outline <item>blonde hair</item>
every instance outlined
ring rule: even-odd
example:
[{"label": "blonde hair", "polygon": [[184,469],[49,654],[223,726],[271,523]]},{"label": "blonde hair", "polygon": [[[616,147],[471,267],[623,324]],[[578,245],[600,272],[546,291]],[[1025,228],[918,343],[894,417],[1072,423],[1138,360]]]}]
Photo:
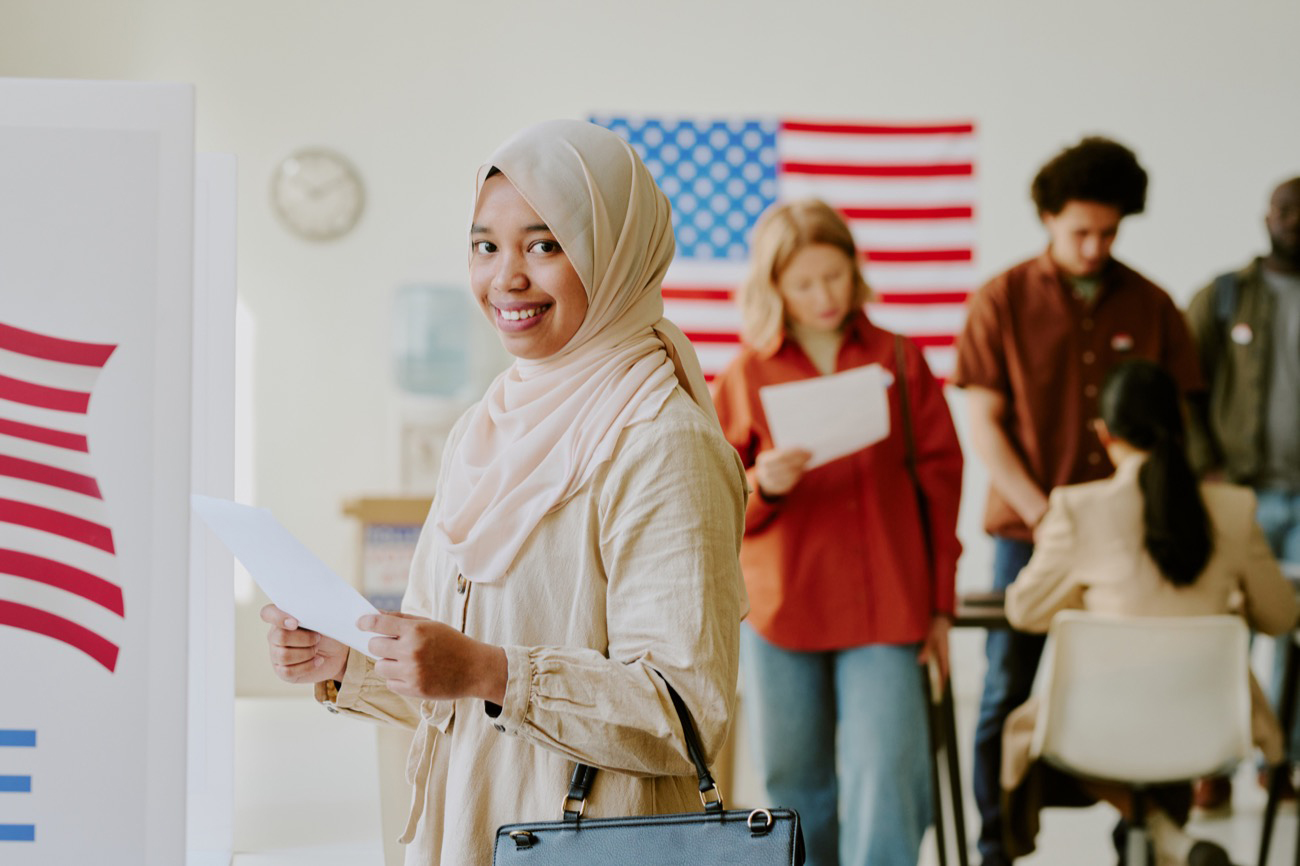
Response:
[{"label": "blonde hair", "polygon": [[830,245],[844,252],[853,264],[851,271],[853,282],[851,309],[861,308],[872,295],[862,274],[857,251],[851,231],[839,213],[824,202],[815,198],[773,205],[765,212],[755,227],[748,272],[739,289],[738,298],[742,320],[742,339],[752,347],[763,347],[775,339],[785,325],[784,303],[777,286],[781,273],[802,248],[817,244]]}]

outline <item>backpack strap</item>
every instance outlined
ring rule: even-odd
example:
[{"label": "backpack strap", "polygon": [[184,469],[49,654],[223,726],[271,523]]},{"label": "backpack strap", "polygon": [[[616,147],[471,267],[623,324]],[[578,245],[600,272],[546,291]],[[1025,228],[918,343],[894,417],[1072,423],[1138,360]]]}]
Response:
[{"label": "backpack strap", "polygon": [[1213,283],[1213,296],[1215,319],[1221,328],[1226,327],[1232,322],[1236,315],[1239,298],[1240,280],[1237,272],[1227,272],[1216,277]]}]

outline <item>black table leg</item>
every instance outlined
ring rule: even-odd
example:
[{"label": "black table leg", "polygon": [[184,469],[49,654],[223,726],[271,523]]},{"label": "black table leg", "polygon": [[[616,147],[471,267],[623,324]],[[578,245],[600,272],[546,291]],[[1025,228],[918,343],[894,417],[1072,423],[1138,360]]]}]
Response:
[{"label": "black table leg", "polygon": [[[1289,753],[1290,736],[1295,716],[1295,702],[1297,690],[1297,676],[1300,672],[1300,649],[1293,633],[1288,640],[1288,650],[1284,668],[1283,689],[1279,708],[1285,748],[1288,752],[1281,763],[1270,770],[1268,801],[1264,812],[1258,862],[1258,866],[1266,866],[1281,788],[1286,774],[1290,772],[1292,757]],[[1296,847],[1296,864],[1300,866],[1300,835]]]},{"label": "black table leg", "polygon": [[954,826],[954,831],[957,847],[959,866],[968,866],[968,858],[964,806],[957,739],[955,716],[955,704],[952,692],[952,684],[950,679],[944,691],[941,703],[941,713],[943,720]]},{"label": "black table leg", "polygon": [[927,718],[934,827],[939,866],[947,866],[947,850],[942,790],[940,783],[940,752],[943,747],[944,730],[939,717],[938,707],[934,701],[928,665],[919,665],[918,669],[921,677],[923,698],[927,709]]}]

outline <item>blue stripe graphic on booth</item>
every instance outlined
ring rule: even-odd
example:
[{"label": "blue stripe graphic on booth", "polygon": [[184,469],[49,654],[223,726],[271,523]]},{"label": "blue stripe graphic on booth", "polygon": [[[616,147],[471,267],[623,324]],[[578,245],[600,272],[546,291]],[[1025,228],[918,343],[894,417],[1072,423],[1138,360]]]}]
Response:
[{"label": "blue stripe graphic on booth", "polygon": [[[0,729],[0,747],[25,748],[36,748],[36,731],[28,729]],[[0,842],[35,842],[35,824],[8,824],[0,823]],[[0,775],[0,793],[30,793],[32,781],[31,775]]]},{"label": "blue stripe graphic on booth", "polygon": [[0,729],[0,747],[36,747],[36,730]]}]

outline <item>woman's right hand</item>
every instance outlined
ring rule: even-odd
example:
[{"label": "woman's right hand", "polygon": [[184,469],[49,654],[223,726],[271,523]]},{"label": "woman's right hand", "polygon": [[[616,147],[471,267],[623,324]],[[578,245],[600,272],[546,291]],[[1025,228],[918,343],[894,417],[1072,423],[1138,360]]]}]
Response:
[{"label": "woman's right hand", "polygon": [[755,470],[760,492],[770,497],[783,496],[793,489],[806,471],[806,466],[812,455],[809,451],[799,448],[778,448],[762,452],[756,457]]},{"label": "woman's right hand", "polygon": [[272,626],[267,637],[273,670],[280,679],[292,683],[312,683],[342,679],[347,664],[349,649],[345,644],[311,630],[300,628],[298,622],[272,603],[261,609],[261,618]]}]

